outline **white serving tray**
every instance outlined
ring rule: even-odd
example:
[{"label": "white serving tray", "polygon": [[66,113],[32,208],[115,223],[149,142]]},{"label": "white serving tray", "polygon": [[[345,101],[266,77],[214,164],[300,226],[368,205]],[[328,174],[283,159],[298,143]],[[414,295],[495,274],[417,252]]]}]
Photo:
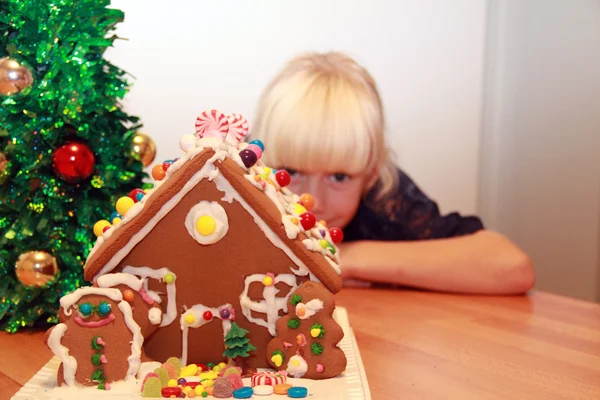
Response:
[{"label": "white serving tray", "polygon": [[[303,386],[308,388],[310,400],[370,400],[371,396],[364,368],[354,334],[350,326],[347,311],[342,307],[337,307],[333,316],[342,328],[345,334],[339,346],[344,352],[347,358],[347,369],[341,376],[326,380],[312,380],[288,378],[288,383],[297,386]],[[142,399],[140,389],[141,381],[114,384],[110,391],[102,391],[95,388],[57,388],[56,374],[61,361],[55,356],[43,367],[13,396],[11,400],[61,400],[90,399],[121,400]],[[280,395],[262,396],[253,395],[253,399],[286,399],[289,397]],[[250,386],[249,379],[244,379],[244,384]],[[215,398],[209,395],[208,399]]]}]

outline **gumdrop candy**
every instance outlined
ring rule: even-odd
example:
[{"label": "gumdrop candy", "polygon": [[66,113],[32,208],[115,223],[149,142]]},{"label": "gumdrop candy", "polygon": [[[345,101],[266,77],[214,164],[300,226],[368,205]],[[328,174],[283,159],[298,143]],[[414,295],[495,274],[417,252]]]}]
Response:
[{"label": "gumdrop candy", "polygon": [[229,379],[232,384],[233,389],[235,390],[240,388],[244,386],[243,382],[242,381],[241,375],[233,374],[231,374],[225,377],[228,379]]},{"label": "gumdrop candy", "polygon": [[231,382],[228,378],[220,377],[215,380],[213,388],[213,396],[216,398],[229,398],[233,396],[233,386]]},{"label": "gumdrop candy", "polygon": [[169,379],[174,379],[176,380],[179,376],[179,374],[176,367],[172,364],[167,362],[163,364],[162,363],[162,367],[168,374]]},{"label": "gumdrop candy", "polygon": [[156,377],[151,377],[146,380],[142,393],[142,398],[158,398],[162,397],[161,390],[162,392],[162,385],[160,379]]},{"label": "gumdrop candy", "polygon": [[181,370],[182,368],[181,363],[179,358],[175,357],[170,357],[172,358],[167,359],[166,363],[168,363],[172,364],[176,367],[177,375],[180,376]]},{"label": "gumdrop candy", "polygon": [[153,372],[149,372],[145,377],[142,383],[142,392],[145,384],[148,379],[154,377],[160,380],[159,375],[157,373]]},{"label": "gumdrop candy", "polygon": [[166,387],[168,384],[169,378],[168,373],[165,369],[161,367],[162,368],[158,368],[154,371],[158,376],[160,380],[162,387]]}]

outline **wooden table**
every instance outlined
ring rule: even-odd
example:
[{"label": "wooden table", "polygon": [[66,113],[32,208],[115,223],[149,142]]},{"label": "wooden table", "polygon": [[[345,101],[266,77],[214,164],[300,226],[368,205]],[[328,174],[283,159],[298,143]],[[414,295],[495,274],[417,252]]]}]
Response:
[{"label": "wooden table", "polygon": [[[374,399],[486,399],[600,399],[600,305],[539,292],[517,297],[487,297],[450,295],[400,290],[347,289],[338,295],[338,304],[348,308],[351,323],[356,335]],[[9,398],[52,356],[43,343],[43,332],[25,332],[13,335],[0,334],[0,399]]]}]

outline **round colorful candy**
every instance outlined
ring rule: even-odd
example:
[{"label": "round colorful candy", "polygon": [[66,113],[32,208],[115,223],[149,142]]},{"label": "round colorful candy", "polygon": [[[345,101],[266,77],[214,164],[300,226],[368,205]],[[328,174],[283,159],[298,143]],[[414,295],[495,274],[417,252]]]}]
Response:
[{"label": "round colorful candy", "polygon": [[255,145],[259,147],[260,147],[261,151],[264,151],[265,148],[263,142],[260,140],[256,139],[249,142],[250,145]]},{"label": "round colorful candy", "polygon": [[[128,196],[135,202],[137,202],[141,200],[141,199],[144,195],[145,194],[143,190],[138,188],[139,189],[134,189],[131,191],[130,192]],[[138,199],[138,195],[141,195],[141,197],[139,197]]]},{"label": "round colorful candy", "polygon": [[161,164],[156,164],[152,169],[151,174],[154,179],[158,181],[161,181],[166,175],[166,173]]},{"label": "round colorful candy", "polygon": [[258,159],[257,154],[255,153],[251,150],[246,148],[241,151],[240,151],[239,155],[242,161],[247,168],[251,168],[254,164],[255,165]]},{"label": "round colorful candy", "polygon": [[330,245],[328,241],[324,239],[323,239],[319,240],[319,242],[320,246],[324,249],[328,248]]},{"label": "round colorful candy", "polygon": [[196,138],[195,136],[190,134],[187,134],[182,136],[179,143],[180,147],[183,152],[188,152],[186,151],[190,150],[195,147]]},{"label": "round colorful candy", "polygon": [[109,221],[104,220],[100,220],[94,224],[93,231],[96,236],[99,237],[105,232],[105,228],[110,228],[111,225]]},{"label": "round colorful candy", "polygon": [[121,215],[125,215],[134,204],[134,200],[127,196],[126,196],[119,198],[116,204],[116,208],[117,212]]},{"label": "round colorful candy", "polygon": [[130,303],[134,301],[134,294],[132,290],[128,289],[123,292],[123,299],[128,302]]},{"label": "round colorful candy", "polygon": [[315,215],[310,212],[304,212],[299,216],[300,222],[300,223],[304,229],[304,230],[308,230],[312,229],[315,225],[316,223],[316,219]]},{"label": "round colorful candy", "polygon": [[90,303],[86,302],[87,303],[80,304],[78,307],[78,309],[82,315],[87,317],[88,316],[93,312],[93,309]]},{"label": "round colorful candy", "polygon": [[251,144],[246,147],[246,149],[253,151],[256,155],[258,160],[259,159],[260,159],[262,155],[262,149],[258,146]]},{"label": "round colorful candy", "polygon": [[200,116],[197,118],[195,126],[197,134],[200,137],[215,135],[225,138],[229,130],[229,122],[227,116],[218,110],[211,109],[203,111]]},{"label": "round colorful candy", "polygon": [[197,220],[196,224],[196,228],[199,233],[204,236],[208,236],[215,232],[216,228],[216,220],[211,216],[207,215],[203,215]]},{"label": "round colorful candy", "polygon": [[329,231],[329,233],[333,242],[336,244],[342,242],[344,237],[343,232],[340,228],[331,228]]},{"label": "round colorful candy", "polygon": [[178,385],[183,385],[188,382],[186,380],[185,378],[179,378],[177,381]]},{"label": "round colorful candy", "polygon": [[185,317],[185,322],[189,325],[193,324],[195,321],[195,316],[192,314],[187,314]]},{"label": "round colorful candy", "polygon": [[108,315],[111,311],[111,307],[109,303],[105,302],[101,302],[98,308],[98,313],[100,316],[104,316]]},{"label": "round colorful candy", "polygon": [[258,385],[253,387],[253,391],[255,395],[260,396],[266,396],[270,395],[274,393],[274,389],[273,386],[269,385]]},{"label": "round colorful candy", "polygon": [[[115,224],[119,222],[122,218],[122,217],[119,213],[115,211],[116,212],[111,213],[109,220],[112,224]],[[118,220],[116,223],[115,220],[118,219]]]},{"label": "round colorful candy", "polygon": [[207,311],[204,312],[203,315],[204,320],[209,321],[213,318],[213,316],[212,312],[207,310]]},{"label": "round colorful candy", "polygon": [[293,385],[285,383],[283,384],[278,384],[274,386],[274,393],[280,395],[285,395],[288,393],[289,387],[290,389]]},{"label": "round colorful candy", "polygon": [[288,171],[284,170],[278,170],[275,175],[277,182],[281,187],[285,187],[289,185],[291,181],[291,177]]},{"label": "round colorful candy", "polygon": [[303,398],[307,397],[308,391],[306,387],[295,386],[297,387],[293,387],[289,388],[287,393],[288,397],[293,398]]},{"label": "round colorful candy", "polygon": [[178,384],[177,380],[173,379],[170,379],[168,382],[168,387],[177,387],[178,385]]},{"label": "round colorful candy", "polygon": [[220,315],[222,319],[228,319],[230,316],[230,311],[226,308],[224,308],[220,310]]},{"label": "round colorful candy", "polygon": [[166,172],[173,163],[173,161],[171,160],[166,160],[166,161],[162,163],[162,167],[165,172]]},{"label": "round colorful candy", "polygon": [[253,391],[252,387],[246,386],[239,389],[233,391],[233,397],[237,399],[244,399],[252,397]]},{"label": "round colorful candy", "polygon": [[162,388],[161,393],[162,396],[167,398],[171,398],[173,396],[178,397],[181,395],[182,391],[178,386],[173,387],[169,386]]},{"label": "round colorful candy", "polygon": [[166,275],[165,273],[164,279],[165,283],[170,284],[172,284],[175,280],[175,276],[171,273],[167,273]]},{"label": "round colorful candy", "polygon": [[311,194],[305,193],[300,196],[300,198],[299,203],[303,206],[309,211],[314,208],[315,203],[315,199],[314,198]]}]

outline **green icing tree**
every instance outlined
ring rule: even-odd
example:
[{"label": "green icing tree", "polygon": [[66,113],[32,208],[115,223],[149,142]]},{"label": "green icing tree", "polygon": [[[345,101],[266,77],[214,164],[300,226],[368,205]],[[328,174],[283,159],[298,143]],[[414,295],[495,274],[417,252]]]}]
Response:
[{"label": "green icing tree", "polygon": [[250,351],[256,350],[256,346],[252,345],[246,335],[248,331],[240,327],[233,321],[231,327],[225,338],[225,349],[223,356],[231,360],[235,360],[235,362],[239,367],[243,367],[243,359],[249,356]]},{"label": "green icing tree", "polygon": [[[109,8],[110,0],[0,0],[0,329],[12,332],[36,322],[56,323],[59,297],[85,284],[83,277],[84,262],[96,239],[92,229],[97,220],[109,220],[117,199],[142,186],[143,166],[132,152],[132,141],[136,134],[138,119],[123,112],[120,102],[128,90],[125,72],[103,58],[104,53],[116,38],[113,32],[115,25],[124,19],[123,11]],[[31,269],[36,257],[45,257],[46,263],[41,271]],[[30,256],[29,264],[19,261],[19,255]]]}]

